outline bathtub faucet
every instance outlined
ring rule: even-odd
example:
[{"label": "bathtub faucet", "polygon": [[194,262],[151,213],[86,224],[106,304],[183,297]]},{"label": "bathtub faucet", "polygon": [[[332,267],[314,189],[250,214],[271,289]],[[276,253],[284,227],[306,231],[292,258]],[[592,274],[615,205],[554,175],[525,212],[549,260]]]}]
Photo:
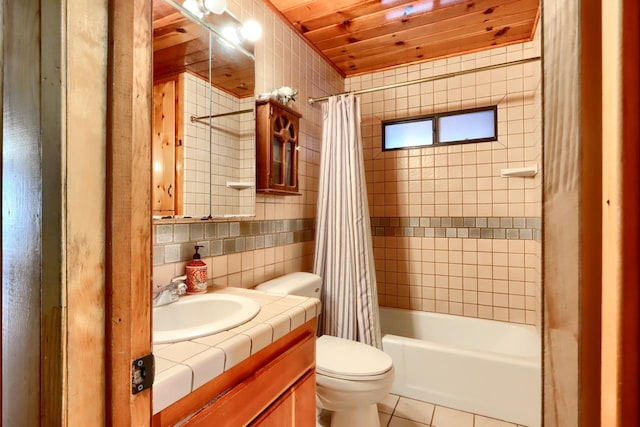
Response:
[{"label": "bathtub faucet", "polygon": [[178,300],[180,295],[185,295],[187,288],[184,282],[187,276],[183,275],[181,276],[177,276],[171,279],[168,285],[157,287],[154,293],[153,300],[153,306],[155,307],[172,303]]}]

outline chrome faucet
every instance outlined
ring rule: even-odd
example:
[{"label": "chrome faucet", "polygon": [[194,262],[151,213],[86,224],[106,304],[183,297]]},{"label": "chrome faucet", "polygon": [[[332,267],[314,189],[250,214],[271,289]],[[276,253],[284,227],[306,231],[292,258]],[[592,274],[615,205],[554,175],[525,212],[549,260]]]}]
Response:
[{"label": "chrome faucet", "polygon": [[178,301],[180,295],[184,295],[186,293],[187,287],[184,282],[187,276],[183,275],[181,276],[177,276],[171,279],[169,284],[164,286],[158,286],[154,292],[153,301],[153,307],[165,305]]}]

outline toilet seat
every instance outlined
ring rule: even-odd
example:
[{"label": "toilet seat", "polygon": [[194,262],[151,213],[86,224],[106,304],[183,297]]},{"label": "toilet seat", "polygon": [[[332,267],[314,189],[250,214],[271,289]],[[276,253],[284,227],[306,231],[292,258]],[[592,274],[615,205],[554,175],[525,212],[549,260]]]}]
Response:
[{"label": "toilet seat", "polygon": [[316,340],[316,374],[339,379],[358,381],[374,381],[384,378],[392,369],[392,360],[390,356],[375,347],[358,342],[328,335],[323,335]]}]

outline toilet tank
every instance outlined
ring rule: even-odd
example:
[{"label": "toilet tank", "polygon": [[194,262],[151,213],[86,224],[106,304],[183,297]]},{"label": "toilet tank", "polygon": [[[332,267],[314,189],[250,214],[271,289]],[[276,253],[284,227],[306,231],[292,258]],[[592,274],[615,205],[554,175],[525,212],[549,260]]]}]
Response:
[{"label": "toilet tank", "polygon": [[322,284],[322,278],[312,273],[304,272],[296,272],[281,276],[258,285],[254,289],[269,293],[284,295],[294,295],[306,297],[320,298],[320,291]]}]

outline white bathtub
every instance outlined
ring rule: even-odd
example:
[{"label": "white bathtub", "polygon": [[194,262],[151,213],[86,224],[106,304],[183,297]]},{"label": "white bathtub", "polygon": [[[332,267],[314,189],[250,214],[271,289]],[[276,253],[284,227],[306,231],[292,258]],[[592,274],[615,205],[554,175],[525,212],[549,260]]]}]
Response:
[{"label": "white bathtub", "polygon": [[393,358],[395,375],[392,393],[411,398],[533,427],[539,427],[541,415],[541,387],[540,338],[535,327],[496,321],[433,313],[381,307],[380,314],[383,350]]}]

